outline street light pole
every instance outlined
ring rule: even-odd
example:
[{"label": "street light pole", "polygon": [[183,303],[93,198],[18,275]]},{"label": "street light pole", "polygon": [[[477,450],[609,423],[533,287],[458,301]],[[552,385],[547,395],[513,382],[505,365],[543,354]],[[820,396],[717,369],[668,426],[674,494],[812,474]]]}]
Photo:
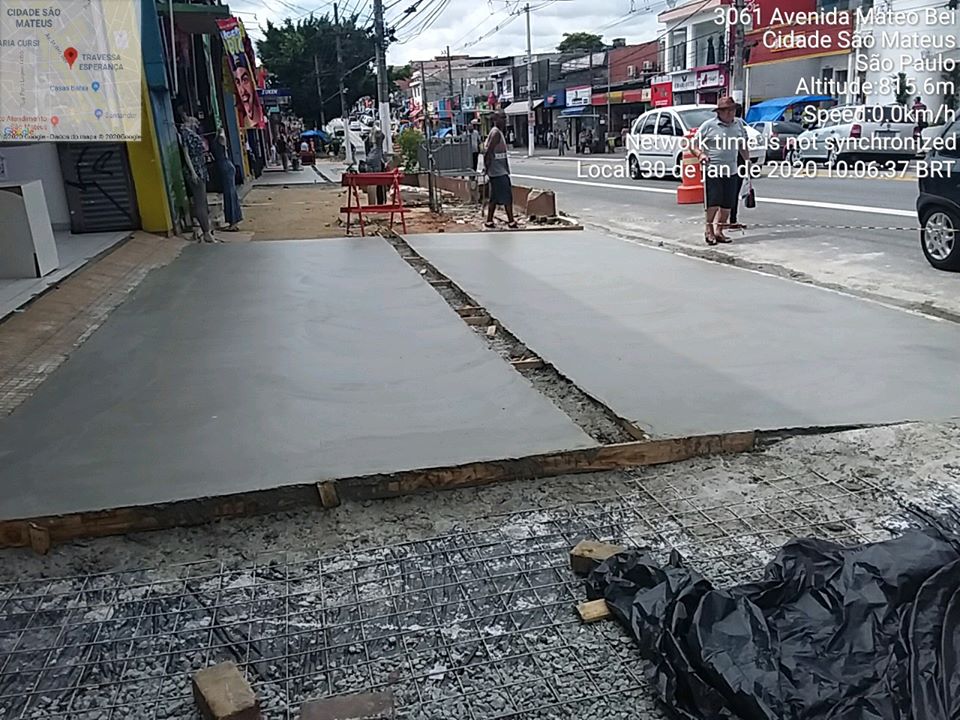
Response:
[{"label": "street light pole", "polygon": [[351,165],[353,161],[353,150],[350,136],[349,117],[347,109],[346,90],[344,83],[344,76],[341,41],[341,30],[338,12],[338,6],[335,2],[333,6],[334,15],[335,37],[335,44],[338,80],[341,109],[341,118],[344,130],[345,158],[347,165]]},{"label": "street light pole", "polygon": [[731,95],[746,111],[745,102],[745,78],[744,55],[744,38],[743,15],[745,8],[745,0],[734,0],[735,16],[734,29],[734,51],[732,67],[731,90]]},{"label": "street light pole", "polygon": [[528,117],[528,132],[527,157],[533,157],[535,130],[535,112],[533,108],[533,66],[530,9],[529,2],[524,8],[526,15],[527,55],[527,85]]}]

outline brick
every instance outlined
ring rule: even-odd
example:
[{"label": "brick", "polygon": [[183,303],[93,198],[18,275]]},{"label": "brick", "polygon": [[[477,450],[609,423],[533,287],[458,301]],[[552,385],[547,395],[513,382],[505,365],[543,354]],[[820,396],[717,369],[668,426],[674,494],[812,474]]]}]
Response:
[{"label": "brick", "polygon": [[227,661],[198,671],[193,677],[193,692],[196,704],[204,720],[261,720],[259,703],[251,687],[235,663]]},{"label": "brick", "polygon": [[556,202],[554,193],[548,190],[532,189],[529,193],[526,199],[526,215],[530,216],[547,217],[552,217],[556,216]]},{"label": "brick", "polygon": [[393,697],[390,691],[340,696],[304,702],[301,707],[300,720],[391,720],[395,719]]},{"label": "brick", "polygon": [[626,549],[620,546],[592,540],[583,540],[570,551],[570,566],[573,572],[579,575],[585,575],[592,571],[597,565],[613,555]]},{"label": "brick", "polygon": [[580,603],[577,607],[581,620],[585,623],[591,623],[606,619],[611,616],[607,603],[604,599],[597,600]]}]

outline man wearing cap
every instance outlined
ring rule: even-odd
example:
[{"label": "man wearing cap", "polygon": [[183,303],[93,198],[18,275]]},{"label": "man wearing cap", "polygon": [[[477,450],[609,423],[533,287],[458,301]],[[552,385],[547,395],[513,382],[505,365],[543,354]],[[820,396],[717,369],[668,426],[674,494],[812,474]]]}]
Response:
[{"label": "man wearing cap", "polygon": [[745,127],[735,116],[737,104],[730,96],[724,96],[717,104],[715,117],[703,123],[694,137],[692,151],[703,163],[706,206],[705,242],[709,245],[732,242],[722,231],[727,227],[731,211],[737,201],[738,185],[737,181],[738,175],[737,159],[739,154],[745,164],[742,172],[748,171],[749,157]]},{"label": "man wearing cap", "polygon": [[478,165],[478,161],[481,144],[481,139],[479,129],[479,121],[476,119],[472,119],[469,130],[469,142],[472,158],[472,169],[476,170]]}]

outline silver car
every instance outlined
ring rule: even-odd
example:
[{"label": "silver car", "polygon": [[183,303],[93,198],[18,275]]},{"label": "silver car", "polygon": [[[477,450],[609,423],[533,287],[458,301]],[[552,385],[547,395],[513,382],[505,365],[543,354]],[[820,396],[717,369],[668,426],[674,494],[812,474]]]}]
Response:
[{"label": "silver car", "polygon": [[797,137],[792,159],[796,161],[822,161],[832,168],[842,162],[878,160],[891,160],[908,161],[915,156],[918,148],[917,125],[908,109],[900,105],[847,105],[828,109],[825,113],[821,126],[804,132]]}]

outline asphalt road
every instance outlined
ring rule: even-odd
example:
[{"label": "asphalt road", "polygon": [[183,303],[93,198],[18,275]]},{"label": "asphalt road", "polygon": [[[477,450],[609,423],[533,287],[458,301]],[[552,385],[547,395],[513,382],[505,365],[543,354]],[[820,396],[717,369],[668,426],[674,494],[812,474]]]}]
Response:
[{"label": "asphalt road", "polygon": [[[819,177],[764,177],[754,182],[758,205],[754,210],[741,209],[741,220],[753,228],[744,241],[773,236],[806,238],[825,236],[831,240],[844,240],[845,251],[882,252],[895,255],[899,261],[926,265],[918,247],[915,208],[917,184],[913,177],[890,179],[844,179]],[[701,207],[676,205],[677,181],[652,179],[634,180],[623,176],[622,161],[604,158],[578,161],[512,157],[512,170],[517,182],[551,188],[556,192],[562,209],[590,220],[633,218],[658,235],[700,235]],[[894,230],[874,230],[870,228],[899,228]]]}]

